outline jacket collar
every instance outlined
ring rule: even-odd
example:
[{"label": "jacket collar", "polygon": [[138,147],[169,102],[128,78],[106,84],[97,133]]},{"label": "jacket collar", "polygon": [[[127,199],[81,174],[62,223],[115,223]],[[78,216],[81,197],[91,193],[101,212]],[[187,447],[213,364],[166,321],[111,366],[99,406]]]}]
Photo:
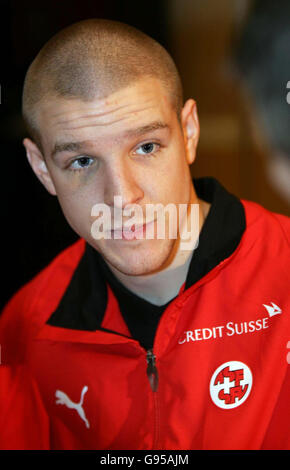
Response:
[{"label": "jacket collar", "polygon": [[190,287],[222,261],[231,255],[237,247],[245,230],[246,222],[244,208],[240,200],[235,196],[230,193],[214,178],[200,178],[192,180],[197,194],[199,198],[212,204],[202,227],[199,237],[199,244],[192,257],[185,285],[185,289]]},{"label": "jacket collar", "polygon": [[[186,290],[197,282],[216,266],[234,252],[240,241],[246,226],[244,207],[239,199],[230,193],[214,178],[199,178],[193,180],[194,187],[199,198],[212,204],[199,236],[199,244],[193,254],[184,288]],[[101,325],[106,311],[108,300],[108,291],[101,267],[102,259],[100,254],[87,243],[85,251],[57,308],[48,320],[47,324],[64,328],[92,331],[102,329]]]}]

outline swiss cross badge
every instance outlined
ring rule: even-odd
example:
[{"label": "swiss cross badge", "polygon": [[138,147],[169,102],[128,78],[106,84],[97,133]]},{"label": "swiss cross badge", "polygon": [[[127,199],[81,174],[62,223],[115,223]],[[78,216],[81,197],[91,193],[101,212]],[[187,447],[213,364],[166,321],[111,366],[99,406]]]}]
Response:
[{"label": "swiss cross badge", "polygon": [[253,379],[251,371],[247,365],[238,361],[229,361],[218,367],[213,374],[210,383],[210,396],[215,405],[224,409],[231,409],[240,406],[249,396],[252,386]]}]

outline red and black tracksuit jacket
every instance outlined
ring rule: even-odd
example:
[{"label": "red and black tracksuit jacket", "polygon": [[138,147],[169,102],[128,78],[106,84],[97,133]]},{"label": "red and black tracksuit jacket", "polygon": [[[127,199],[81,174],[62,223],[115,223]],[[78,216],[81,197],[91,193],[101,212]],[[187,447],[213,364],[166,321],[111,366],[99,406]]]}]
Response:
[{"label": "red and black tracksuit jacket", "polygon": [[[48,266],[13,296],[0,318],[0,340],[2,348],[2,366],[17,372],[2,380],[6,391],[16,384],[13,399],[2,400],[1,405],[7,416],[15,403],[20,402],[17,413],[11,413],[8,430],[15,429],[13,448],[90,449],[290,449],[289,376],[288,354],[290,294],[289,246],[290,218],[268,211],[255,203],[238,199],[229,193],[212,177],[193,180],[198,196],[212,205],[201,231],[198,248],[194,251],[186,281],[175,298],[163,307],[157,308],[125,289],[107,269],[99,254],[81,239],[58,255]],[[34,405],[35,420],[20,412],[30,400]],[[29,383],[22,394],[17,384],[24,375]],[[9,436],[3,432],[1,446],[8,446]],[[32,436],[29,442],[23,438],[23,429]]]}]

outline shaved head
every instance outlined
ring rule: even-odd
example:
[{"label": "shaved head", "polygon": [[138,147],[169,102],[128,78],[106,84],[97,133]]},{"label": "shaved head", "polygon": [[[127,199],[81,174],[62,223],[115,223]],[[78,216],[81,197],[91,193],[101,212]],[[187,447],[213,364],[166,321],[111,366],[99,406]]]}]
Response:
[{"label": "shaved head", "polygon": [[38,127],[38,110],[42,102],[59,97],[70,99],[76,98],[86,101],[105,97],[118,90],[127,86],[135,81],[148,77],[153,77],[160,80],[169,96],[171,102],[179,117],[183,102],[181,81],[175,65],[171,57],[161,45],[147,35],[131,26],[115,21],[96,19],[91,19],[76,23],[62,30],[50,39],[40,51],[28,69],[24,84],[22,105],[23,115],[28,132],[40,149],[42,148],[40,131]]}]

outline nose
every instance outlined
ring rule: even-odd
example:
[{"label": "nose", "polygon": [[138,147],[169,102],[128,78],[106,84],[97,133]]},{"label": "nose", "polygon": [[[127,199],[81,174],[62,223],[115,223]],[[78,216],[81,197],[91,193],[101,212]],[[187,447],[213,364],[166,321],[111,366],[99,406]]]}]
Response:
[{"label": "nose", "polygon": [[[109,168],[107,168],[106,175],[106,182],[104,198],[106,205],[113,206],[115,202],[115,207],[119,209],[124,209],[125,206],[129,204],[137,204],[144,198],[144,192],[134,177],[133,171],[130,167],[130,162],[122,161],[116,163]],[[117,198],[114,199],[115,196],[122,196]]]}]

